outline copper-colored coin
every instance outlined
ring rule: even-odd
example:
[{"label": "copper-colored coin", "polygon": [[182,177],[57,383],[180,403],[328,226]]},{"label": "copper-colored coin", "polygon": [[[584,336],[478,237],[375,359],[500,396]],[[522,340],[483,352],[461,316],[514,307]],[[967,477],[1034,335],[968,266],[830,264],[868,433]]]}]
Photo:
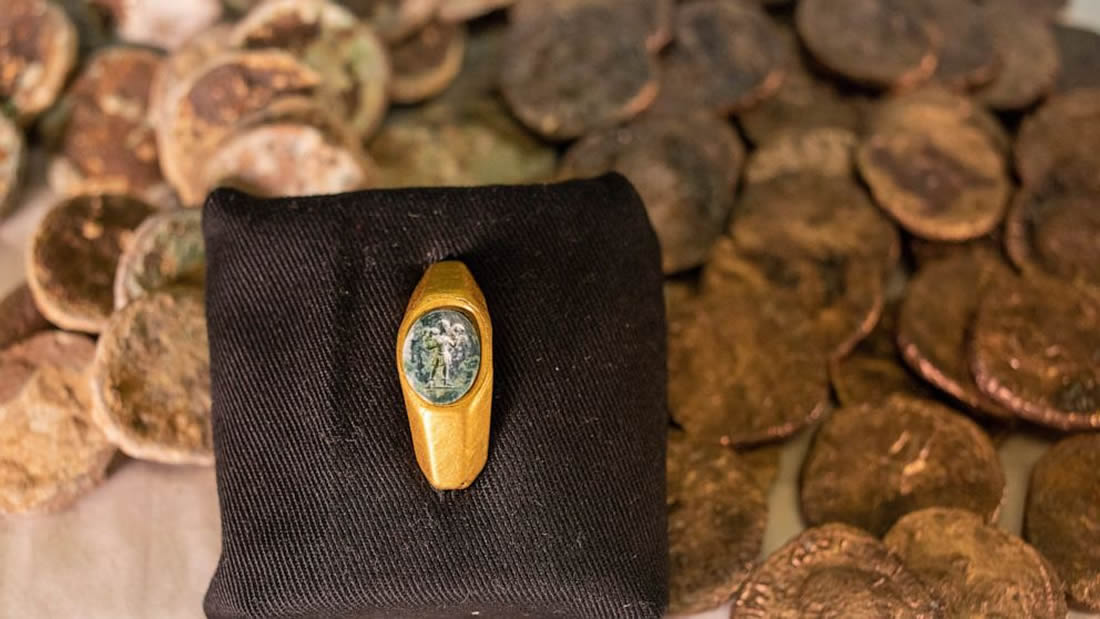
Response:
[{"label": "copper-colored coin", "polygon": [[935,507],[914,512],[901,518],[884,537],[884,544],[901,558],[909,570],[915,574],[944,605],[947,615],[957,617],[1029,617],[1037,619],[1065,619],[1067,611],[1061,581],[1048,562],[1032,547],[1019,538],[983,521],[980,517],[967,510]]},{"label": "copper-colored coin", "polygon": [[205,277],[205,252],[201,226],[201,211],[197,209],[179,209],[155,214],[149,217],[136,229],[132,241],[120,258],[114,282],[114,305],[117,310],[146,293],[174,285],[203,286]]},{"label": "copper-colored coin", "polygon": [[76,29],[62,10],[48,0],[5,0],[3,9],[0,13],[0,49],[0,106],[7,108],[20,124],[27,124],[54,102],[62,90],[67,77],[77,60],[78,37]]},{"label": "copper-colored coin", "polygon": [[1084,434],[1062,440],[1043,455],[1033,468],[1027,499],[1025,520],[1026,538],[1054,567],[1063,581],[1070,606],[1087,612],[1100,612],[1100,527],[1100,477],[1096,473],[1100,466],[1100,434]]},{"label": "copper-colored coin", "polygon": [[988,522],[995,518],[1003,500],[1005,479],[995,448],[987,435],[969,419],[935,402],[895,394],[884,401],[837,409],[820,427],[815,435],[802,469],[800,494],[803,513],[808,523],[842,522],[861,527],[876,535],[882,535],[903,515],[923,508],[937,506],[966,508],[978,514]]},{"label": "copper-colored coin", "polygon": [[205,29],[213,25],[223,16],[222,0],[188,0],[184,2],[117,0],[85,0],[107,13],[118,38],[132,43],[170,50],[176,49]]},{"label": "copper-colored coin", "polygon": [[805,530],[767,558],[763,564],[754,570],[734,601],[731,618],[852,617],[929,619],[943,617],[941,605],[899,559],[879,541],[864,531],[841,524],[833,523]]},{"label": "copper-colored coin", "polygon": [[14,208],[16,197],[18,193],[27,156],[27,150],[23,134],[11,120],[0,114],[0,217],[4,216]]},{"label": "copper-colored coin", "polygon": [[787,47],[774,26],[763,12],[739,3],[714,0],[702,0],[678,6],[675,17],[677,52],[686,64],[689,74],[695,77],[695,94],[702,105],[718,112],[728,114],[748,108],[774,94],[782,84],[787,64]]},{"label": "copper-colored coin", "polygon": [[442,3],[438,10],[438,17],[444,21],[453,22],[467,21],[487,14],[493,11],[511,6],[517,0],[449,0]]},{"label": "copper-colored coin", "polygon": [[797,7],[796,24],[803,42],[816,59],[827,68],[853,81],[871,86],[884,88],[909,86],[922,82],[931,76],[937,65],[935,34],[916,6],[901,0],[802,0]]},{"label": "copper-colored coin", "polygon": [[405,38],[429,22],[435,13],[439,5],[450,0],[339,0],[340,3],[361,18],[387,42],[396,42]]},{"label": "copper-colored coin", "polygon": [[788,174],[809,173],[832,177],[850,178],[854,172],[854,152],[859,139],[853,132],[843,129],[825,127],[805,130],[791,130],[775,136],[759,144],[747,161],[744,175],[747,183],[756,183],[766,181]]},{"label": "copper-colored coin", "polygon": [[51,326],[48,320],[38,310],[28,285],[21,284],[0,299],[0,350]]},{"label": "copper-colored coin", "polygon": [[202,291],[188,288],[169,288],[141,296],[114,314],[99,340],[91,370],[93,400],[92,417],[110,440],[132,457],[167,463],[208,465],[213,462],[208,344]]},{"label": "copper-colored coin", "polygon": [[766,498],[743,461],[732,450],[710,442],[690,438],[680,431],[670,431],[667,458],[667,490],[669,549],[669,612],[680,614],[699,612],[717,607],[732,598],[746,577],[761,550],[767,513]]},{"label": "copper-colored coin", "polygon": [[591,177],[615,169],[630,179],[642,198],[661,245],[663,270],[668,274],[700,265],[720,233],[733,204],[733,196],[746,150],[733,128],[723,121],[705,114],[685,114],[678,117],[647,116],[624,126],[592,133],[576,143],[563,157],[560,174],[564,178]]},{"label": "copper-colored coin", "polygon": [[112,47],[96,54],[84,68],[65,96],[66,121],[57,142],[49,170],[49,183],[56,193],[68,196],[84,194],[122,194],[136,196],[155,206],[171,205],[174,200],[171,189],[162,176],[158,159],[154,128],[149,122],[149,97],[152,80],[161,62],[161,56],[146,49],[131,47]]},{"label": "copper-colored coin", "polygon": [[615,9],[598,4],[582,6],[562,13],[552,12],[536,20],[521,20],[513,23],[508,36],[511,52],[504,60],[501,76],[501,88],[513,111],[526,125],[545,137],[552,139],[570,139],[629,119],[644,110],[657,95],[656,64],[632,29],[609,28],[615,21]]},{"label": "copper-colored coin", "polygon": [[1063,92],[1080,88],[1100,88],[1100,71],[1096,71],[1100,63],[1100,34],[1092,30],[1059,24],[1055,24],[1054,35],[1058,47],[1061,64],[1056,89]]},{"label": "copper-colored coin", "polygon": [[[1100,166],[1100,154],[1094,146],[1100,139],[1100,88],[1076,90],[1052,97],[1034,114],[1023,121],[1020,128],[1015,151],[1017,172],[1026,185],[1036,185],[1044,181],[1056,169],[1070,164],[1081,167],[1090,167],[1094,170]],[[1100,188],[1100,181],[1093,185]]]},{"label": "copper-colored coin", "polygon": [[394,75],[391,84],[391,95],[397,103],[413,103],[425,100],[441,93],[458,75],[462,65],[466,44],[466,30],[463,24],[438,21],[429,24],[412,36],[391,48]]},{"label": "copper-colored coin", "polygon": [[625,2],[618,0],[516,0],[509,12],[509,21],[513,23],[539,23],[539,21],[555,14],[561,14],[588,6],[601,6],[609,10],[612,21],[607,24],[609,29],[623,29],[633,33],[644,42],[646,48],[653,52],[658,51],[671,41],[676,4],[676,0],[629,0]]},{"label": "copper-colored coin", "polygon": [[[34,336],[0,352],[0,413],[0,513],[12,514],[58,510],[65,507],[102,480],[116,449],[92,423],[89,416],[90,398],[85,371],[94,351],[94,344],[89,338],[57,331],[47,331]],[[16,394],[7,398],[15,374],[24,377]]]},{"label": "copper-colored coin", "polygon": [[1100,300],[1083,290],[1052,280],[1031,279],[1017,282],[1013,287],[990,290],[980,305],[972,330],[971,367],[978,387],[993,399],[1025,419],[1060,430],[1083,430],[1100,428],[1100,323]]},{"label": "copper-colored coin", "polygon": [[954,90],[964,90],[990,83],[999,69],[999,60],[997,51],[983,11],[976,5],[966,1],[948,0],[919,0],[915,4],[937,33],[937,64],[931,80]]},{"label": "copper-colored coin", "polygon": [[987,8],[986,20],[1002,65],[992,81],[974,94],[977,98],[992,108],[999,110],[1016,110],[1025,109],[1055,87],[1059,68],[1058,50],[1050,24],[1044,21],[1030,18],[1018,8],[1008,5]]},{"label": "copper-colored coin", "polygon": [[156,209],[144,203],[124,196],[78,196],[62,202],[52,208],[41,220],[28,245],[27,280],[39,308],[50,321],[62,328],[95,333],[102,329],[113,309],[113,279],[120,255],[130,242],[135,228]]},{"label": "copper-colored coin", "polygon": [[1010,153],[1012,148],[1012,139],[1003,125],[989,110],[971,98],[948,91],[941,87],[930,86],[907,93],[878,100],[873,109],[870,124],[871,133],[886,132],[894,130],[921,130],[928,127],[964,127],[978,130],[986,136],[999,152]]},{"label": "copper-colored coin", "polygon": [[210,60],[230,47],[230,37],[234,26],[227,23],[221,23],[203,31],[184,43],[161,61],[154,75],[149,89],[148,104],[150,121],[156,126],[168,118],[171,105],[180,95],[180,89],[192,74],[198,71]]},{"label": "copper-colored coin", "polygon": [[869,137],[859,149],[857,159],[861,174],[870,187],[877,203],[911,233],[934,240],[960,241],[988,234],[1000,221],[1007,206],[1011,185],[1002,156],[983,133],[975,129],[946,125],[878,132]]},{"label": "copper-colored coin", "polygon": [[971,408],[999,419],[1009,419],[1013,414],[989,398],[977,387],[971,373],[969,332],[981,298],[993,287],[1010,285],[1014,275],[998,255],[974,253],[929,264],[921,268],[910,282],[901,309],[898,333],[900,349],[907,363],[928,381]]},{"label": "copper-colored coin", "polygon": [[170,108],[157,129],[157,138],[163,171],[178,191],[183,205],[197,206],[205,196],[205,180],[201,175],[201,167],[212,150],[253,115],[287,97],[311,96],[322,81],[317,73],[288,53],[270,50],[225,53],[210,61],[181,88],[181,96],[170,104]]},{"label": "copper-colored coin", "polygon": [[[859,133],[862,123],[860,106],[855,98],[841,94],[831,83],[818,79],[803,69],[790,69],[776,94],[753,108],[738,114],[738,121],[748,138],[755,144],[762,144],[787,131],[810,130],[823,127],[839,129]],[[664,80],[664,66],[661,79]]]}]

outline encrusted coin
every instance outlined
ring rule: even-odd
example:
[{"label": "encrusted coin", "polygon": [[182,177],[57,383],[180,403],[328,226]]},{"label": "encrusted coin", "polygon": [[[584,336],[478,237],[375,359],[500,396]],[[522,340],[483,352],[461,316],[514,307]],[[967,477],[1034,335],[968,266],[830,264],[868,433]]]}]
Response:
[{"label": "encrusted coin", "polygon": [[877,203],[910,232],[928,239],[957,241],[987,235],[1000,221],[1007,206],[1011,185],[1002,156],[982,132],[962,127],[940,126],[877,132],[869,137],[859,149],[857,159],[861,174],[870,187]]},{"label": "encrusted coin", "polygon": [[391,98],[400,103],[415,103],[432,97],[443,91],[458,75],[462,65],[466,44],[466,30],[464,25],[437,21],[429,24],[407,39],[392,46],[390,51],[393,68],[393,77],[390,87]]},{"label": "encrusted coin", "polygon": [[201,225],[201,211],[196,209],[179,209],[158,213],[147,218],[136,230],[129,246],[120,257],[114,281],[114,308],[119,310],[135,299],[149,292],[176,285],[184,285],[202,288],[205,277],[205,253]]},{"label": "encrusted coin", "polygon": [[0,350],[36,333],[47,329],[51,326],[48,320],[38,310],[28,285],[21,284],[0,299]]},{"label": "encrusted coin", "polygon": [[145,49],[132,47],[112,47],[99,52],[88,62],[66,94],[63,102],[66,116],[63,128],[58,136],[48,174],[51,187],[60,195],[101,194],[107,193],[133,195],[159,207],[173,202],[171,189],[162,176],[158,160],[155,133],[149,122],[149,94],[153,77],[161,61],[160,55]]},{"label": "encrusted coin", "polygon": [[511,53],[505,57],[501,75],[501,89],[513,111],[522,122],[546,138],[561,140],[578,137],[599,128],[627,120],[644,110],[657,95],[656,63],[633,31],[608,28],[615,20],[614,9],[597,4],[583,6],[561,14],[553,13],[536,20],[523,20],[512,23],[508,36]]},{"label": "encrusted coin", "polygon": [[388,42],[394,42],[402,40],[429,22],[436,12],[438,5],[451,0],[339,0],[341,4],[365,21]]},{"label": "encrusted coin", "polygon": [[63,11],[48,0],[4,0],[4,9],[0,13],[0,76],[0,109],[6,108],[21,124],[27,124],[55,101],[63,88],[67,77],[77,60],[78,37],[76,29]]},{"label": "encrusted coin", "polygon": [[630,179],[642,198],[661,245],[663,270],[668,274],[700,265],[720,233],[732,207],[734,192],[745,153],[744,147],[735,131],[723,121],[705,114],[686,114],[679,117],[644,117],[630,124],[589,134],[568,150],[562,161],[560,175],[565,178],[588,177],[616,169]]},{"label": "encrusted coin", "polygon": [[134,229],[156,209],[140,201],[122,196],[78,196],[57,204],[41,220],[28,245],[27,280],[39,308],[50,321],[62,328],[95,333],[103,328],[113,309],[113,279],[120,255],[130,243]]},{"label": "encrusted coin", "polygon": [[[1015,150],[1017,172],[1025,185],[1036,185],[1046,180],[1057,168],[1073,164],[1080,167],[1091,167],[1093,171],[1100,166],[1100,154],[1093,146],[1100,138],[1100,88],[1076,90],[1055,96],[1046,101],[1040,109],[1021,123]],[[1100,188],[1100,181],[1092,185]]]},{"label": "encrusted coin", "polygon": [[955,90],[965,90],[988,83],[994,78],[999,68],[999,57],[982,9],[970,2],[953,0],[916,0],[917,9],[937,32],[937,64],[931,80]]},{"label": "encrusted coin", "polygon": [[94,352],[94,343],[88,337],[48,330],[0,352],[0,392],[9,391],[13,363],[17,368],[14,373],[26,376],[19,391],[12,399],[0,394],[0,513],[12,514],[58,510],[63,508],[101,481],[116,449],[90,419],[90,397],[85,370]]},{"label": "encrusted coin", "polygon": [[827,68],[853,81],[870,86],[885,88],[910,86],[926,80],[935,70],[937,63],[935,35],[915,5],[899,0],[802,0],[797,6],[796,23],[803,42],[816,59]]},{"label": "encrusted coin", "polygon": [[1003,499],[1005,479],[997,453],[988,436],[970,420],[935,402],[895,394],[884,401],[837,409],[817,430],[802,468],[800,494],[803,514],[810,524],[842,522],[863,528],[876,535],[883,535],[903,514],[935,506],[967,508],[990,522],[996,517]]},{"label": "encrusted coin", "polygon": [[23,134],[20,130],[11,120],[0,114],[0,217],[12,210],[15,204],[27,155],[27,151]]},{"label": "encrusted coin", "polygon": [[733,603],[731,619],[764,618],[794,619],[804,617],[871,617],[921,619],[944,617],[941,605],[906,566],[879,541],[864,531],[846,525],[833,523],[805,530],[766,559],[764,563],[754,570]]},{"label": "encrusted coin", "polygon": [[928,86],[911,92],[877,100],[871,112],[870,133],[888,132],[894,130],[923,130],[930,127],[939,127],[945,130],[949,127],[965,127],[981,131],[999,151],[1008,154],[1012,148],[1012,139],[1003,125],[987,108],[970,98],[936,86]]},{"label": "encrusted coin", "polygon": [[999,110],[1018,110],[1026,108],[1054,88],[1059,70],[1058,50],[1050,24],[1044,21],[1030,18],[1018,8],[1009,5],[986,8],[986,18],[1000,61],[1000,69],[990,83],[974,93],[977,98],[992,108]]},{"label": "encrusted coin", "polygon": [[1060,68],[1056,89],[1062,92],[1080,88],[1100,88],[1100,71],[1096,71],[1100,63],[1100,34],[1092,30],[1059,24],[1054,25],[1054,36],[1059,50]]},{"label": "encrusted coin", "polygon": [[132,457],[167,463],[208,465],[213,463],[208,345],[202,291],[189,288],[169,288],[141,296],[114,314],[98,342],[92,368],[93,418],[111,441]]},{"label": "encrusted coin", "polygon": [[991,290],[980,304],[972,331],[971,366],[977,386],[993,399],[1025,419],[1060,430],[1100,429],[1100,300],[1081,289],[1052,280],[1032,279],[1016,283],[1012,288]]},{"label": "encrusted coin", "polygon": [[1013,414],[986,396],[975,384],[970,368],[970,348],[969,333],[981,298],[993,287],[1010,285],[1014,274],[996,254],[981,254],[976,252],[932,263],[922,267],[910,281],[901,309],[898,333],[899,346],[907,363],[928,381],[969,407],[999,419],[1009,419]]},{"label": "encrusted coin", "polygon": [[739,114],[738,121],[748,138],[755,144],[762,144],[787,131],[809,130],[823,127],[858,132],[862,126],[861,111],[857,99],[840,93],[833,84],[819,79],[803,68],[788,69],[785,79],[775,95],[756,106]]},{"label": "encrusted coin", "polygon": [[730,449],[707,441],[689,438],[680,431],[670,431],[667,454],[667,493],[669,548],[669,612],[677,614],[695,613],[717,607],[731,599],[748,574],[761,550],[767,513],[765,496],[741,458]]},{"label": "encrusted coin", "polygon": [[1100,434],[1084,434],[1061,440],[1042,456],[1033,469],[1027,497],[1025,521],[1026,538],[1052,564],[1064,583],[1070,606],[1087,612],[1100,612],[1100,526],[1100,477],[1096,474],[1100,466]]},{"label": "encrusted coin", "polygon": [[854,133],[845,129],[825,127],[805,130],[794,129],[780,134],[760,143],[748,158],[744,174],[746,182],[755,183],[770,180],[787,174],[812,173],[828,176],[850,178],[854,172],[854,154],[858,139]]},{"label": "encrusted coin", "polygon": [[1065,619],[1067,610],[1061,581],[1050,564],[1030,545],[964,509],[934,507],[911,513],[899,519],[883,539],[884,544],[901,558],[909,570],[914,573],[945,606],[946,614],[955,617],[1029,617],[1037,619]]},{"label": "encrusted coin", "polygon": [[172,103],[181,95],[180,91],[190,76],[201,69],[207,62],[230,47],[230,37],[234,27],[230,24],[221,22],[201,32],[181,45],[170,54],[163,58],[154,74],[149,90],[148,103],[150,121],[156,126],[168,118]]},{"label": "encrusted coin", "polygon": [[[661,50],[672,38],[673,22],[676,0],[629,0],[625,2],[618,0],[516,0],[510,10],[508,16],[509,22],[537,24],[542,20],[567,13],[576,9],[598,5],[610,11],[609,16],[613,20],[607,23],[608,29],[629,31],[643,41],[648,50],[655,52]],[[441,12],[447,10],[441,6]]]},{"label": "encrusted coin", "polygon": [[177,48],[203,30],[214,24],[223,16],[222,0],[189,0],[185,2],[136,0],[88,0],[106,11],[117,35],[120,39],[133,43],[172,50]]}]

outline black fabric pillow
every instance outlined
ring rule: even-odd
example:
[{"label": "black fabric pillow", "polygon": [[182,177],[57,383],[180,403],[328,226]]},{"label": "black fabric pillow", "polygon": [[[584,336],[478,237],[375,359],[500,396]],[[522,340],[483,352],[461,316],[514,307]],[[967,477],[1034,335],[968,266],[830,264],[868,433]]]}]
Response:
[{"label": "black fabric pillow", "polygon": [[[218,190],[205,203],[204,226],[208,257],[207,294],[217,478],[223,529],[222,555],[206,596],[205,610],[210,617],[659,617],[666,600],[667,545],[664,494],[666,413],[665,334],[658,246],[640,200],[622,176],[612,175],[593,180],[541,186],[369,191],[336,196],[264,200],[231,190]],[[493,326],[495,381],[489,461],[470,489],[435,492],[416,466],[394,359],[397,332],[407,301],[428,264],[445,259],[464,260],[486,296]]]}]

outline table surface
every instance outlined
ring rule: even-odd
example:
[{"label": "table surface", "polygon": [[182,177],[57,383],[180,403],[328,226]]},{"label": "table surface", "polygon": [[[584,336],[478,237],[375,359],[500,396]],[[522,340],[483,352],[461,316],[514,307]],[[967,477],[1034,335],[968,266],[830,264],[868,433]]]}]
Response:
[{"label": "table surface", "polygon": [[[202,617],[201,601],[220,552],[220,526],[213,470],[195,467],[176,467],[125,460],[110,475],[103,485],[64,513],[0,520],[0,616],[19,616],[27,619],[69,617],[120,619],[146,617],[169,619]],[[798,509],[797,475],[811,435],[805,432],[784,447],[778,478],[769,495],[769,516],[764,543],[765,554],[774,551],[804,527]],[[26,191],[23,207],[0,225],[0,294],[16,286],[23,280],[25,240],[54,197],[40,183]],[[1019,534],[1029,470],[1049,444],[1033,436],[1010,436],[999,449],[1007,477],[1006,502],[998,523],[1006,530]],[[1075,0],[1067,14],[1067,21],[1100,30],[1100,0]],[[29,177],[41,179],[44,166],[42,154],[34,154]],[[697,619],[728,618],[728,610],[723,608],[693,616]],[[1090,615],[1070,614],[1081,619]]]}]

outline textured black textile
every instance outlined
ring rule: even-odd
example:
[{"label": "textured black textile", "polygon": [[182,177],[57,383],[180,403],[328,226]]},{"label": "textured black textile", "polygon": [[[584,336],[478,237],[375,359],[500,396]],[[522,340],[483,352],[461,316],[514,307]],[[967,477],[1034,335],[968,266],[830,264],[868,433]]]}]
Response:
[{"label": "textured black textile", "polygon": [[[210,196],[203,217],[208,256],[207,291],[217,475],[223,530],[223,553],[204,602],[210,617],[481,617],[659,617],[666,598],[667,542],[664,498],[665,388],[665,334],[658,248],[639,198],[622,176],[610,175],[597,180],[543,186],[371,191],[335,196],[263,201],[228,189]],[[395,364],[396,334],[408,299],[428,264],[451,258],[465,261],[485,294],[493,326],[495,381],[489,463],[469,489],[453,492],[433,491],[416,465]]]}]

